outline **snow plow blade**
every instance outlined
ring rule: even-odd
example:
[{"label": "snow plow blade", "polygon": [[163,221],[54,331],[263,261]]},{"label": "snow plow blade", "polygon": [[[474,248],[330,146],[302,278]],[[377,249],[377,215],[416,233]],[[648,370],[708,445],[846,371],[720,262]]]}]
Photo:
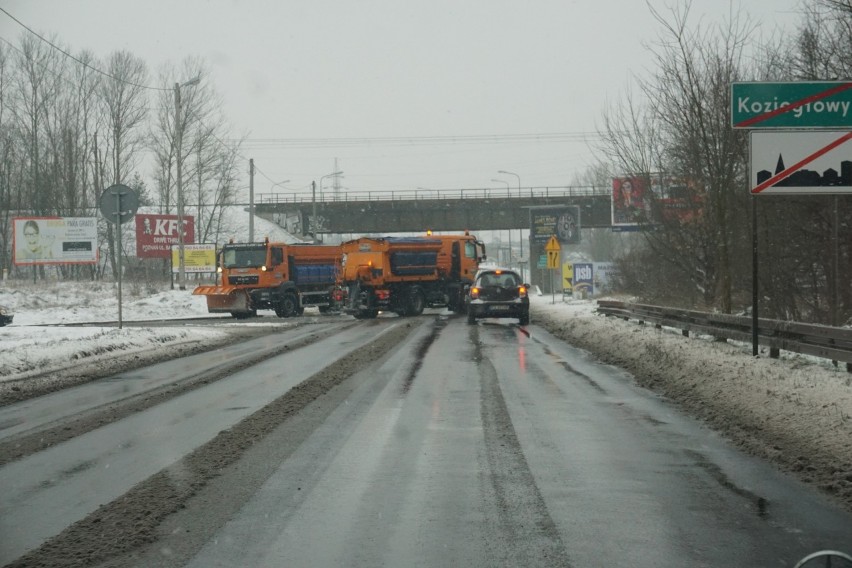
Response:
[{"label": "snow plow blade", "polygon": [[194,289],[192,295],[202,295],[206,296],[208,309],[208,313],[230,313],[234,315],[241,313],[246,313],[250,312],[249,301],[248,295],[242,290],[234,286],[214,286],[199,286]]}]

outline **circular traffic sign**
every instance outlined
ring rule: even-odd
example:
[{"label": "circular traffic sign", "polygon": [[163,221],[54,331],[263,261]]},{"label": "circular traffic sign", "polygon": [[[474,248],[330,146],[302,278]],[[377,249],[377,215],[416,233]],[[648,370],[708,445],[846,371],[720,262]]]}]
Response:
[{"label": "circular traffic sign", "polygon": [[139,205],[138,195],[136,191],[123,184],[114,184],[105,190],[102,194],[99,200],[99,209],[108,222],[122,224],[130,220],[137,212]]}]

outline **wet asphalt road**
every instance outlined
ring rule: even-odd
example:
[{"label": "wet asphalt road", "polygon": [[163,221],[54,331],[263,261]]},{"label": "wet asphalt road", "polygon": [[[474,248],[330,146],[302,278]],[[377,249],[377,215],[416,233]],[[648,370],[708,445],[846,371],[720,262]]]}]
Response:
[{"label": "wet asphalt road", "polygon": [[852,516],[834,508],[812,490],[729,447],[722,439],[636,385],[622,371],[595,363],[533,325],[529,336],[508,320],[467,325],[461,317],[424,322],[395,353],[352,380],[356,383],[335,408],[226,523],[209,535],[188,566],[643,566],[666,567],[701,566],[792,566],[799,557],[819,548],[852,549]]},{"label": "wet asphalt road", "polygon": [[[595,362],[533,324],[524,330],[508,319],[468,325],[463,317],[431,314],[403,320],[394,317],[348,326],[305,347],[268,360],[0,468],[0,563],[8,562],[193,449],[329,363],[380,335],[412,329],[399,345],[315,400],[247,450],[241,460],[224,469],[161,526],[157,542],[113,561],[108,566],[515,566],[792,567],[797,559],[819,548],[852,549],[852,515],[841,511],[811,489],[730,447],[724,440],[655,395],[634,385],[627,373]],[[18,431],[28,415],[36,427],[67,404],[67,416],[123,394],[115,385],[159,384],[164,378],[197,373],[201,364],[188,359],[133,372],[131,380],[107,380],[29,401],[29,407],[5,407],[7,429]],[[268,337],[234,347],[232,358],[270,347]],[[221,353],[200,358],[214,368]]]}]

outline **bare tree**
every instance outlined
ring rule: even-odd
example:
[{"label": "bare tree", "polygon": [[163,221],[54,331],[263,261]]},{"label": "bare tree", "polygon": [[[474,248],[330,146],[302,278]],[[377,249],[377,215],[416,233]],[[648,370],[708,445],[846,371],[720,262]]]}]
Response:
[{"label": "bare tree", "polygon": [[144,148],[145,138],[143,127],[147,116],[148,98],[148,90],[146,86],[148,74],[144,61],[126,51],[119,51],[112,54],[107,61],[107,72],[109,76],[101,82],[101,96],[106,109],[107,123],[110,133],[112,161],[111,159],[113,183],[121,183],[138,162],[140,151]]},{"label": "bare tree", "polygon": [[629,96],[625,105],[606,111],[603,132],[604,148],[623,174],[646,177],[646,188],[654,185],[656,175],[674,176],[685,181],[685,194],[680,197],[681,212],[672,215],[663,199],[665,190],[654,196],[651,218],[644,220],[655,228],[644,232],[654,260],[674,265],[681,277],[692,281],[706,304],[730,313],[734,307],[734,278],[743,272],[737,268],[747,257],[743,245],[748,228],[746,180],[747,141],[745,135],[730,128],[730,83],[742,77],[745,71],[745,50],[753,29],[740,14],[731,14],[728,20],[718,25],[690,25],[690,4],[686,3],[665,16],[649,6],[660,27],[659,40],[651,47],[656,68],[650,76],[638,78],[638,82],[646,103],[640,106]]},{"label": "bare tree", "polygon": [[197,84],[181,88],[180,128],[183,132],[180,154],[177,150],[175,119],[175,98],[172,92],[164,92],[158,97],[157,116],[151,134],[151,143],[155,154],[157,190],[164,212],[172,212],[177,206],[176,186],[177,162],[181,161],[183,193],[185,201],[192,204],[196,219],[196,239],[205,240],[218,238],[222,207],[234,202],[238,180],[237,160],[239,144],[227,144],[223,141],[228,137],[227,125],[221,110],[222,104],[205,66],[199,60],[187,59],[179,72],[168,68],[161,73],[160,82],[163,87],[198,77]]}]

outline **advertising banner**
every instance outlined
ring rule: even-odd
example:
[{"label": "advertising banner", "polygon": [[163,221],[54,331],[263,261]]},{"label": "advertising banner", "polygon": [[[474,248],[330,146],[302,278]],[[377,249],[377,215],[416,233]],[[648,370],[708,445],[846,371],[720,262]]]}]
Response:
[{"label": "advertising banner", "polygon": [[594,286],[593,295],[596,296],[612,292],[617,273],[617,269],[615,264],[611,262],[597,262],[593,264]]},{"label": "advertising banner", "polygon": [[580,295],[592,295],[594,288],[594,272],[592,263],[573,263],[573,292],[575,296]]},{"label": "advertising banner", "polygon": [[613,230],[637,230],[640,222],[646,222],[650,216],[651,206],[651,196],[642,177],[624,177],[612,179],[612,222]]},{"label": "advertising banner", "polygon": [[534,241],[543,243],[548,241],[554,235],[561,244],[575,244],[580,242],[580,206],[556,206],[551,207],[535,208],[530,209],[531,223],[531,237]]},{"label": "advertising banner", "polygon": [[79,217],[67,218],[57,217],[13,218],[13,261],[14,265],[61,264],[96,264],[98,260],[97,233],[97,217]]},{"label": "advertising banner", "polygon": [[[138,214],[135,216],[136,226],[136,235],[137,247],[136,256],[140,258],[169,258],[172,245],[179,245],[178,220],[178,215]],[[183,215],[184,245],[194,243],[194,217]]]},{"label": "advertising banner", "polygon": [[[187,273],[207,273],[216,272],[216,243],[203,243],[201,244],[184,244],[184,271]],[[171,252],[172,272],[176,274],[179,272],[179,243],[171,248]]]},{"label": "advertising banner", "polygon": [[562,282],[563,294],[571,294],[573,291],[573,264],[570,262],[565,262],[562,266]]}]

